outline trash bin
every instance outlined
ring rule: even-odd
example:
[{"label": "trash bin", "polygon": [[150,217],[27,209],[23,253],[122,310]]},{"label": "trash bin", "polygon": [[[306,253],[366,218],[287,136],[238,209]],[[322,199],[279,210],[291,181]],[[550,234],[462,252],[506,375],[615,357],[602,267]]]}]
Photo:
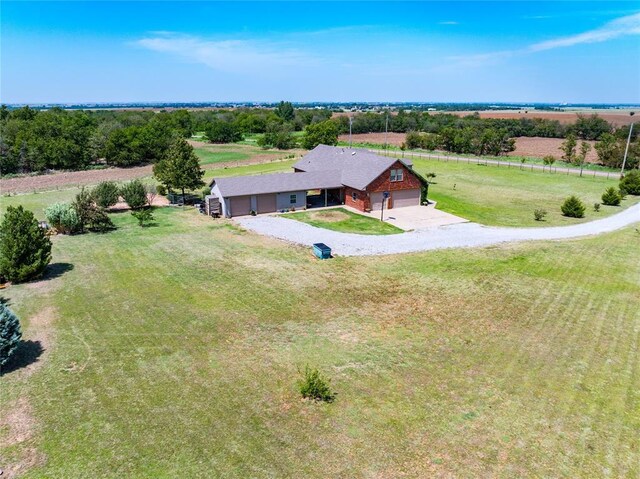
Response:
[{"label": "trash bin", "polygon": [[327,259],[331,258],[331,248],[326,245],[323,243],[314,243],[313,246],[314,255],[320,259]]}]

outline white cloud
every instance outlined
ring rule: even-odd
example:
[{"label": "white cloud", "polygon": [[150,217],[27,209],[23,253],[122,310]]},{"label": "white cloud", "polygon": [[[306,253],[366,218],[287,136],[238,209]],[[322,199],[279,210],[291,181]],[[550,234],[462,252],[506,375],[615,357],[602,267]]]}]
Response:
[{"label": "white cloud", "polygon": [[307,65],[316,61],[308,55],[284,45],[271,42],[247,40],[207,40],[191,36],[177,34],[169,32],[154,32],[151,36],[135,41],[135,45],[153,51],[172,54],[192,62],[204,64],[216,70],[232,73],[266,73],[275,69]]},{"label": "white cloud", "polygon": [[438,24],[443,25],[459,25],[459,22],[455,21],[440,21],[442,22],[438,22]]},{"label": "white cloud", "polygon": [[528,50],[534,52],[572,46],[580,44],[602,42],[624,36],[640,34],[640,13],[619,18],[610,22],[599,28],[575,35],[571,36],[558,38],[537,43],[529,46]]}]

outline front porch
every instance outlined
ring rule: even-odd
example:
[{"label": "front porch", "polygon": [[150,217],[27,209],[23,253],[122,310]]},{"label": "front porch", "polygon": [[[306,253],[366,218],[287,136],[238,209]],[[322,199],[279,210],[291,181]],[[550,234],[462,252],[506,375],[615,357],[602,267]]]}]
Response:
[{"label": "front porch", "polygon": [[336,188],[334,189],[319,189],[307,191],[306,204],[307,209],[326,207],[337,206],[344,204],[344,188]]}]

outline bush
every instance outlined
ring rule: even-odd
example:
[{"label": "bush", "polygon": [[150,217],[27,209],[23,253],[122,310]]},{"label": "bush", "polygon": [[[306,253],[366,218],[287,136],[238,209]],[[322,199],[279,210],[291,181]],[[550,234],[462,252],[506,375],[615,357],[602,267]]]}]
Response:
[{"label": "bush", "polygon": [[132,211],[131,213],[138,221],[139,226],[144,227],[146,223],[153,221],[154,219],[152,212],[150,208],[143,208],[145,209],[140,209]]},{"label": "bush", "polygon": [[25,210],[22,206],[14,207],[9,205],[0,225],[0,275],[13,282],[22,282],[41,276],[51,259],[51,243],[31,211]]},{"label": "bush", "polygon": [[17,348],[20,342],[22,334],[19,319],[6,304],[0,302],[0,373],[3,365],[6,363]]},{"label": "bush", "polygon": [[166,186],[162,184],[158,184],[156,187],[156,190],[158,194],[162,196],[166,196],[167,194],[167,190]]},{"label": "bush", "polygon": [[146,190],[141,181],[136,179],[128,183],[121,188],[120,193],[123,199],[132,210],[140,209],[147,205],[147,195]]},{"label": "bush", "polygon": [[104,209],[95,204],[93,197],[90,193],[83,188],[74,201],[73,206],[80,220],[80,231],[83,231],[85,228],[91,231],[104,232],[116,228]]},{"label": "bush", "polygon": [[596,203],[598,202],[594,203],[594,210],[595,212],[599,212],[600,211],[600,207],[601,207],[600,203]]},{"label": "bush", "polygon": [[585,207],[581,200],[573,195],[568,197],[562,205],[561,210],[564,216],[576,218],[584,218]]},{"label": "bush", "polygon": [[102,208],[108,208],[116,204],[119,199],[119,190],[117,184],[111,181],[105,181],[98,184],[92,191],[92,197],[97,205]]},{"label": "bush", "polygon": [[537,221],[543,221],[547,214],[547,211],[543,209],[535,209],[534,212],[534,219]]},{"label": "bush", "polygon": [[320,401],[330,402],[335,399],[335,395],[331,390],[328,379],[324,378],[316,368],[312,369],[306,365],[304,371],[302,372],[303,378],[299,383],[299,388],[301,395],[305,398]]},{"label": "bush", "polygon": [[82,224],[79,216],[75,208],[70,203],[54,203],[45,209],[44,213],[48,223],[60,233],[65,234],[73,234],[82,230]]},{"label": "bush", "polygon": [[604,205],[613,206],[619,206],[622,199],[618,191],[613,187],[609,187],[603,194],[601,198]]},{"label": "bush", "polygon": [[640,194],[640,170],[634,170],[625,174],[621,180],[619,185],[620,189],[623,194],[628,194],[636,196]]}]

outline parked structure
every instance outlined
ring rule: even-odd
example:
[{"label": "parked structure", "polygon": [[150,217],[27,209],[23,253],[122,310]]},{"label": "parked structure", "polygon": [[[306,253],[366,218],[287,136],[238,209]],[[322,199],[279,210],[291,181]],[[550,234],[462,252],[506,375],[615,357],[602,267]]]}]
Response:
[{"label": "parked structure", "polygon": [[[210,183],[211,195],[207,197],[207,213],[212,214],[217,207],[219,213],[227,217],[299,209],[344,204],[362,211],[380,210],[385,202],[385,208],[396,208],[420,204],[422,188],[426,188],[428,184],[425,179],[412,170],[412,161],[380,156],[365,150],[319,145],[294,165],[294,172],[222,178],[214,178]],[[384,192],[388,192],[388,198],[384,197]]]}]

